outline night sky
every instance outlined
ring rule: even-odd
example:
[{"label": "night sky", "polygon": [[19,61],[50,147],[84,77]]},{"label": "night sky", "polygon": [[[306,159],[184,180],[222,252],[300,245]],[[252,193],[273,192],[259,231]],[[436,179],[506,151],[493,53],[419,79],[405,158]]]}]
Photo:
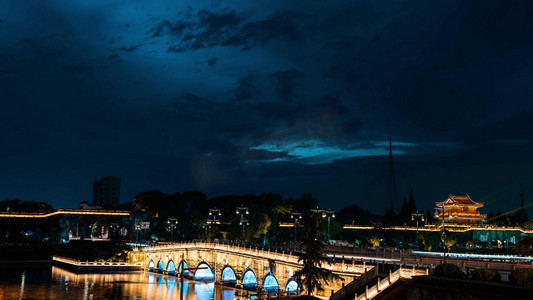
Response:
[{"label": "night sky", "polygon": [[313,193],[323,208],[339,209],[352,203],[380,214],[390,207],[388,191],[388,139],[392,132],[396,182],[400,204],[413,186],[416,203],[425,211],[451,194],[466,195],[486,204],[482,212],[513,209],[519,207],[520,182],[524,182],[525,201],[533,202],[533,2],[508,0],[452,1],[258,1],[151,1],[69,0],[31,1],[9,0],[0,2],[0,138],[0,200],[16,198],[49,202],[56,207],[77,207],[80,201],[91,201],[94,177],[121,176],[121,202],[131,201],[140,191],[157,189],[167,193],[199,189],[211,197],[219,195],[270,192],[280,193],[286,198],[298,198],[302,192]]}]

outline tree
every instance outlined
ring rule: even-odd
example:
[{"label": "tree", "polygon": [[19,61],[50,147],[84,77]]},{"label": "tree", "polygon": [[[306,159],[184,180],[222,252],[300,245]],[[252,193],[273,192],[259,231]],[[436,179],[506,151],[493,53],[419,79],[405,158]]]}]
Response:
[{"label": "tree", "polygon": [[172,202],[170,200],[171,196],[156,190],[152,190],[139,193],[134,197],[133,206],[134,210],[138,212],[142,212],[154,216],[158,215],[159,212],[164,211],[168,211],[168,204]]},{"label": "tree", "polygon": [[439,234],[437,233],[433,233],[429,232],[431,233],[424,233],[419,235],[420,240],[423,244],[426,251],[431,251],[434,247],[438,239]]},{"label": "tree", "polygon": [[524,236],[517,244],[516,244],[514,248],[514,252],[522,256],[529,256],[533,255],[533,237]]},{"label": "tree", "polygon": [[[494,218],[494,222],[492,223],[497,224],[499,223],[497,222],[500,222],[503,218],[503,216],[500,209],[498,209]],[[502,223],[501,225],[503,225]]]},{"label": "tree", "polygon": [[431,224],[435,222],[435,220],[433,216],[435,215],[431,214],[430,210],[427,210],[426,215],[426,224]]},{"label": "tree", "polygon": [[494,215],[492,208],[487,216],[487,223],[491,224],[493,223]]},{"label": "tree", "polygon": [[452,237],[448,236],[446,238],[445,244],[447,248],[448,252],[450,252],[451,248],[455,245],[456,241],[456,239]]},{"label": "tree", "polygon": [[308,216],[304,242],[301,244],[300,248],[306,251],[299,254],[298,262],[303,262],[303,268],[295,272],[294,276],[300,286],[307,290],[307,294],[309,295],[314,291],[324,291],[323,282],[327,282],[333,279],[342,279],[341,277],[322,267],[326,263],[332,263],[331,259],[323,256],[323,253],[325,246],[320,239],[320,214],[313,214]]},{"label": "tree", "polygon": [[352,223],[353,224],[358,224],[367,225],[372,224],[372,216],[369,210],[364,210],[356,205],[352,205],[342,208],[337,215],[341,223],[348,224]]},{"label": "tree", "polygon": [[411,214],[417,212],[416,203],[414,199],[413,188],[411,187],[409,199],[409,201],[407,201],[404,197],[404,200],[400,210],[400,215],[399,215],[401,223],[400,225],[403,225],[412,221]]},{"label": "tree", "polygon": [[8,200],[0,201],[0,211],[18,212],[41,213],[48,213],[54,211],[53,206],[45,202],[25,201],[18,199],[10,199]]},{"label": "tree", "polygon": [[369,241],[370,244],[375,247],[379,247],[381,242],[381,238],[377,237],[378,236],[374,236],[370,238]]}]

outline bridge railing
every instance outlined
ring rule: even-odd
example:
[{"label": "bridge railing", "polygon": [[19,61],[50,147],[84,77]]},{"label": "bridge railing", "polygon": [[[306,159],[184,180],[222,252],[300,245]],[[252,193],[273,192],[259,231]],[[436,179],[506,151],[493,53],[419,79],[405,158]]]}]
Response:
[{"label": "bridge railing", "polygon": [[291,253],[272,251],[268,249],[260,248],[256,247],[217,243],[197,242],[186,242],[184,243],[179,243],[160,245],[140,248],[140,247],[134,248],[134,251],[143,251],[147,252],[158,251],[166,251],[195,248],[200,248],[220,251],[235,252],[246,255],[264,257],[270,259],[282,260],[288,262],[298,264],[298,256],[294,255]]},{"label": "bridge railing", "polygon": [[101,262],[95,261],[82,261],[64,257],[58,256],[53,256],[52,260],[55,261],[75,266],[80,266],[84,267],[89,266],[96,266],[94,267],[103,266],[129,266],[142,267],[143,263],[142,262],[138,263],[118,262],[105,261]]},{"label": "bridge railing", "polygon": [[414,276],[428,275],[428,269],[418,269],[414,268],[400,268],[393,272],[389,272],[389,276],[383,279],[378,279],[377,284],[369,288],[367,285],[365,293],[359,295],[355,295],[355,299],[360,300],[367,300],[375,298],[379,293],[391,286],[395,283],[402,278],[406,278],[410,279]]}]

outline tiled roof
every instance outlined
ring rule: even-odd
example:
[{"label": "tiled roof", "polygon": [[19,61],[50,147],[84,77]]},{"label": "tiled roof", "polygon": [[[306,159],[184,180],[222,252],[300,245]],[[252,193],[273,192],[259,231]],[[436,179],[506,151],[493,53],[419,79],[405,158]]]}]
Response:
[{"label": "tiled roof", "polygon": [[464,206],[476,206],[480,207],[484,204],[473,201],[468,195],[466,196],[454,196],[450,194],[446,200],[445,201],[441,202],[437,202],[436,205],[441,207],[443,202],[446,204],[444,205],[448,205],[452,204],[448,202],[453,202],[453,205]]}]

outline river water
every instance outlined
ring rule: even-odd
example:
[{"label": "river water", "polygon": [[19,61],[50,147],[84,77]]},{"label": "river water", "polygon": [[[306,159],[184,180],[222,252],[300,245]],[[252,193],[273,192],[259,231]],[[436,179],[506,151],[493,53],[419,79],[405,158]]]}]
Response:
[{"label": "river water", "polygon": [[47,265],[18,265],[0,266],[0,300],[7,299],[144,299],[197,299],[201,300],[216,299],[235,299],[235,289],[223,287],[209,283],[185,280],[182,289],[179,278],[140,271],[108,274],[77,274],[58,267]]}]

